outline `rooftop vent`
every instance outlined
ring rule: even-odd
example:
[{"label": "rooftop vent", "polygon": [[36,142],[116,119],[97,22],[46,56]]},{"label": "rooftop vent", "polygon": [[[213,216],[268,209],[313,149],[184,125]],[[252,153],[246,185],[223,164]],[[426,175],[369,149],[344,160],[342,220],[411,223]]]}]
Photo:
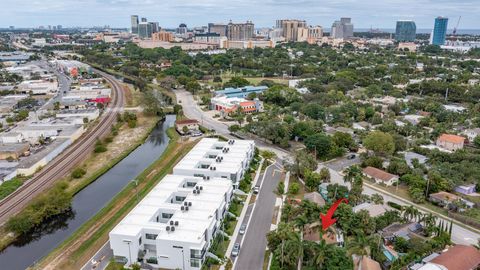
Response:
[{"label": "rooftop vent", "polygon": [[183,206],[181,206],[181,211],[184,211],[185,209],[185,207]]},{"label": "rooftop vent", "polygon": [[174,221],[170,221],[170,225],[174,225]]},{"label": "rooftop vent", "polygon": [[170,231],[170,226],[166,226],[166,230],[167,232]]},{"label": "rooftop vent", "polygon": [[173,232],[175,231],[175,227],[172,226],[170,229],[172,233]]},{"label": "rooftop vent", "polygon": [[192,206],[192,202],[189,202],[188,205],[189,206],[191,207]]},{"label": "rooftop vent", "polygon": [[179,221],[175,221],[175,226],[178,226],[179,225]]}]

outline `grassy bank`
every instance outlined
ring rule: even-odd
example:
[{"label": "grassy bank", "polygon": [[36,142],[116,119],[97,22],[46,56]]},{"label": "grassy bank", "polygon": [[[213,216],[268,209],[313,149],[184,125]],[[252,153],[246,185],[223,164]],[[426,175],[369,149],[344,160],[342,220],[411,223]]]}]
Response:
[{"label": "grassy bank", "polygon": [[112,168],[126,157],[137,148],[144,143],[160,119],[156,118],[150,127],[149,127],[147,132],[130,147],[121,153],[120,155],[113,159],[91,175],[83,180],[72,188],[70,191],[73,195],[79,192],[86,187],[92,183]]},{"label": "grassy bank", "polygon": [[[134,185],[128,185],[118,194],[101,210],[93,217],[83,225],[65,241],[39,263],[35,269],[79,269],[108,239],[108,232],[138,203]],[[168,173],[169,173],[178,160],[182,158],[193,146],[193,143],[181,143],[178,136],[172,127],[167,133],[171,139],[165,151],[160,158],[147,168],[137,177],[138,183],[138,197],[142,198]]]}]

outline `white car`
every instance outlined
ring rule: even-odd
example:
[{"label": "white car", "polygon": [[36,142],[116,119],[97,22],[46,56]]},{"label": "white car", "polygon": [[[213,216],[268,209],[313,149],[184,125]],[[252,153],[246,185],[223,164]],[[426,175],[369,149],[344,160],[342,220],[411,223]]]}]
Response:
[{"label": "white car", "polygon": [[240,228],[239,233],[241,235],[245,234],[246,228],[246,224],[242,224]]},{"label": "white car", "polygon": [[240,245],[239,243],[235,243],[235,244],[232,251],[231,256],[234,257],[238,256],[239,254],[240,249]]},{"label": "white car", "polygon": [[253,189],[253,194],[258,194],[259,192],[260,187],[259,186],[255,186]]}]

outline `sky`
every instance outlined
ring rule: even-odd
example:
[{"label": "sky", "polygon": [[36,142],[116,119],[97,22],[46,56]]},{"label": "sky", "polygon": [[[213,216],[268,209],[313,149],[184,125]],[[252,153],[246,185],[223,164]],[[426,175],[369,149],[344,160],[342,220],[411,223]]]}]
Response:
[{"label": "sky", "polygon": [[180,23],[186,23],[188,27],[206,25],[210,22],[227,22],[231,20],[238,22],[252,20],[256,27],[270,27],[275,25],[275,20],[284,18],[299,19],[305,19],[309,25],[319,25],[330,29],[332,22],[340,17],[351,17],[356,28],[395,28],[396,20],[404,19],[415,20],[418,29],[428,29],[433,28],[434,17],[445,16],[450,18],[449,25],[450,30],[456,25],[459,16],[462,16],[459,29],[480,29],[480,0],[266,0],[262,1],[246,0],[87,0],[0,0],[0,27],[7,27],[11,25],[17,27],[37,27],[41,25],[84,26],[98,26],[109,25],[113,27],[129,27],[130,21],[129,16],[134,14],[146,18],[150,21],[158,21],[162,27],[169,28],[177,27]]}]

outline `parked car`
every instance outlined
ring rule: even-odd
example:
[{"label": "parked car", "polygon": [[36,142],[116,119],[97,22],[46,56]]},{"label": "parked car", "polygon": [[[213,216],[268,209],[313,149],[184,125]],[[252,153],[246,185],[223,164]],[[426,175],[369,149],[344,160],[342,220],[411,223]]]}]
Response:
[{"label": "parked car", "polygon": [[232,251],[231,255],[234,257],[238,256],[239,254],[240,249],[240,245],[239,243],[235,243],[235,244]]},{"label": "parked car", "polygon": [[246,229],[246,224],[242,224],[239,231],[239,234],[242,235],[245,233]]},{"label": "parked car", "polygon": [[190,135],[193,137],[198,137],[203,135],[203,133],[199,131],[195,131],[197,132],[194,132]]},{"label": "parked car", "polygon": [[253,194],[258,194],[259,193],[260,185],[259,187],[258,185],[254,187],[253,190]]}]

